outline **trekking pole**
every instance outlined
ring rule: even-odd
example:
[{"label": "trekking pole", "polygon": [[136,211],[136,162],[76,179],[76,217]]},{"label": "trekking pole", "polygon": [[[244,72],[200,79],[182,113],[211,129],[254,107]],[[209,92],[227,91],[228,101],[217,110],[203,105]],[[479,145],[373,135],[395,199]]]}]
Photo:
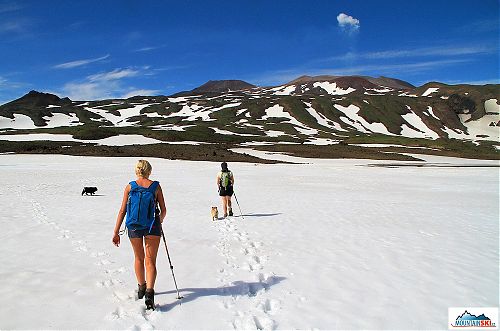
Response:
[{"label": "trekking pole", "polygon": [[171,261],[168,250],[166,241],[163,230],[161,230],[161,232],[165,246],[168,259],[170,267],[172,274],[175,287],[176,287],[177,295],[176,299],[181,299],[184,297],[180,296],[176,281],[173,269],[174,268],[171,262]]},{"label": "trekking pole", "polygon": [[243,220],[244,220],[243,214],[242,213],[241,208],[239,204],[238,200],[234,191],[233,189],[233,193],[235,197],[235,199],[239,208],[240,212],[240,214]]}]

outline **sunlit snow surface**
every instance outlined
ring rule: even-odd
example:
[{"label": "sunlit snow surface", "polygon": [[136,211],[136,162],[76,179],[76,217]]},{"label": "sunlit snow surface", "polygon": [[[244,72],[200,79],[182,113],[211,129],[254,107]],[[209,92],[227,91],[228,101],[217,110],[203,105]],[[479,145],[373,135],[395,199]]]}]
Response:
[{"label": "sunlit snow surface", "polygon": [[[418,162],[303,159],[252,151],[257,155],[302,163],[269,165],[245,163],[230,163],[236,182],[235,191],[244,216],[211,222],[210,206],[220,205],[215,185],[219,162],[198,162],[149,159],[153,166],[152,178],[160,181],[166,198],[168,214],[164,228],[177,282],[184,299],[178,302],[164,247],[159,246],[156,311],[144,311],[144,302],[133,299],[136,282],[133,272],[133,254],[127,238],[123,235],[120,249],[111,245],[111,235],[125,185],[132,180],[136,158],[115,158],[30,155],[0,155],[0,167],[3,179],[0,189],[1,255],[0,280],[2,284],[0,329],[354,329],[447,329],[448,307],[486,307],[498,305],[498,168],[480,167],[452,167],[456,165],[498,165],[498,161],[477,161],[429,156],[428,167],[407,166]],[[97,186],[97,196],[80,196],[83,186]],[[373,167],[369,164],[387,164],[391,167]],[[234,204],[235,213],[239,216],[240,209]]]}]

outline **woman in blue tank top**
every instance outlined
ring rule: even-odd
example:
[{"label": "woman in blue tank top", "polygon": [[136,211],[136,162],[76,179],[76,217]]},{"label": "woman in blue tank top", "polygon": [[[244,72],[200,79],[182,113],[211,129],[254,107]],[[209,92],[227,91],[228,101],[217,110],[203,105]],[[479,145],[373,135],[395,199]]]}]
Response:
[{"label": "woman in blue tank top", "polygon": [[166,210],[164,198],[161,187],[158,183],[149,179],[152,169],[150,163],[145,160],[139,160],[136,165],[135,170],[137,179],[126,186],[124,192],[121,207],[116,220],[112,242],[118,247],[120,243],[120,238],[119,234],[121,226],[127,212],[131,194],[131,190],[141,189],[146,191],[149,188],[153,188],[157,186],[154,190],[154,202],[158,204],[160,209],[159,213],[154,215],[154,221],[150,227],[145,228],[133,223],[127,223],[128,235],[133,248],[135,257],[134,268],[138,284],[138,299],[145,297],[146,307],[154,309],[154,286],[157,274],[156,265],[156,259],[162,230],[161,225],[166,215]]}]

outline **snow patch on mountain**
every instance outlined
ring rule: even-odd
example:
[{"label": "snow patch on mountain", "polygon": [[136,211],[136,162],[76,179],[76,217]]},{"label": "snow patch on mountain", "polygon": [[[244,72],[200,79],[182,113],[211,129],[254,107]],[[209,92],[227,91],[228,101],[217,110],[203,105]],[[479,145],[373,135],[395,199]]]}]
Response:
[{"label": "snow patch on mountain", "polygon": [[258,128],[258,129],[262,129],[265,127],[261,125],[259,125],[248,123],[243,123],[242,125],[244,126]]},{"label": "snow patch on mountain", "polygon": [[466,139],[471,137],[467,135],[468,134],[458,129],[452,129],[445,126],[446,127],[441,128],[441,130],[447,134],[449,138],[456,139]]},{"label": "snow patch on mountain", "polygon": [[489,99],[484,102],[485,111],[488,113],[494,113],[499,114],[500,112],[500,106],[497,99]]},{"label": "snow patch on mountain", "polygon": [[128,119],[132,117],[139,116],[142,109],[150,106],[154,104],[141,104],[139,105],[135,105],[134,107],[116,110],[120,114],[119,116],[115,115],[104,109],[98,108],[85,107],[86,110],[97,114],[113,124],[113,126],[119,127],[123,127],[132,126],[137,122],[128,122]]},{"label": "snow patch on mountain", "polygon": [[428,112],[431,116],[440,121],[440,118],[435,115],[431,106],[428,106],[427,109]]},{"label": "snow patch on mountain", "polygon": [[439,135],[435,132],[430,129],[427,126],[418,115],[413,112],[409,106],[406,107],[411,111],[409,113],[402,115],[403,118],[411,127],[406,124],[402,124],[401,129],[402,127],[401,135],[412,138],[427,138],[438,139]]},{"label": "snow patch on mountain", "polygon": [[383,144],[371,143],[368,143],[364,144],[352,144],[353,146],[357,146],[371,148],[388,148],[392,147],[405,148],[419,149],[430,150],[440,151],[440,149],[426,147],[416,146],[409,146],[394,144]]},{"label": "snow patch on mountain", "polygon": [[210,129],[215,130],[213,131],[217,134],[228,135],[245,136],[250,137],[255,137],[259,135],[251,134],[246,134],[236,133],[231,131],[219,129],[215,127],[210,127]]},{"label": "snow patch on mountain", "polygon": [[270,137],[277,137],[287,135],[286,133],[282,131],[272,130],[267,130],[266,132],[265,130],[265,134]]},{"label": "snow patch on mountain", "polygon": [[500,115],[496,114],[488,114],[484,116],[477,120],[471,121],[469,114],[459,114],[463,124],[467,129],[467,133],[475,139],[480,140],[491,140],[492,137],[496,141],[500,141],[500,128],[497,123],[500,123]]},{"label": "snow patch on mountain", "polygon": [[408,92],[405,92],[398,94],[398,96],[403,97],[407,97],[418,98],[418,96],[414,94],[409,94]]},{"label": "snow patch on mountain", "polygon": [[355,89],[350,87],[346,89],[344,89],[338,86],[336,82],[316,82],[312,84],[315,87],[319,87],[325,90],[328,94],[333,95],[345,95],[350,93],[356,91]]},{"label": "snow patch on mountain", "polygon": [[241,109],[237,110],[236,115],[237,116],[239,116],[247,111],[246,107],[245,109]]},{"label": "snow patch on mountain", "polygon": [[387,135],[395,135],[387,130],[384,124],[376,122],[372,123],[369,123],[357,113],[361,110],[358,106],[354,105],[349,105],[347,108],[341,105],[335,104],[334,107],[343,113],[347,116],[347,118],[342,116],[341,119],[346,123],[356,128],[360,131],[367,133],[371,132],[384,134]]},{"label": "snow patch on mountain", "polygon": [[288,85],[290,86],[286,86],[280,87],[282,86],[272,90],[276,90],[277,91],[272,94],[277,95],[291,95],[296,89],[295,85]]},{"label": "snow patch on mountain", "polygon": [[184,129],[195,126],[196,125],[183,125],[183,126],[171,124],[162,124],[164,125],[159,125],[151,126],[150,128],[154,130],[160,130],[173,131],[177,131],[182,132],[187,130]]},{"label": "snow patch on mountain", "polygon": [[214,120],[209,118],[210,111],[202,111],[204,108],[196,104],[189,105],[185,104],[187,105],[183,105],[182,109],[177,112],[172,113],[167,116],[168,117],[186,117],[186,119],[184,120],[190,121],[194,121],[198,119],[199,118],[203,121],[209,121]]},{"label": "snow patch on mountain", "polygon": [[70,113],[69,115],[61,113],[52,113],[52,116],[46,116],[42,117],[47,123],[47,125],[42,127],[45,128],[50,128],[70,126],[75,126],[84,125],[79,120],[78,116],[74,113]]},{"label": "snow patch on mountain", "polygon": [[430,94],[437,92],[440,89],[438,88],[431,88],[433,87],[429,88],[422,94],[423,97],[430,96]]},{"label": "snow patch on mountain", "polygon": [[321,125],[327,128],[339,131],[343,131],[347,132],[347,130],[343,129],[340,125],[340,124],[327,118],[327,117],[322,114],[318,112],[313,108],[311,103],[305,102],[306,107],[305,109],[311,116],[315,118],[319,125]]},{"label": "snow patch on mountain", "polygon": [[339,140],[335,140],[327,138],[323,138],[313,137],[311,138],[310,138],[306,141],[303,143],[306,144],[318,145],[322,146],[338,144],[339,142]]},{"label": "snow patch on mountain", "polygon": [[13,114],[14,118],[13,119],[1,116],[0,117],[0,129],[8,129],[6,128],[15,129],[33,129],[37,128],[34,123],[32,119],[29,116],[21,114]]},{"label": "snow patch on mountain", "polygon": [[175,103],[188,102],[186,101],[190,98],[186,97],[174,97],[166,99],[170,102]]},{"label": "snow patch on mountain", "polygon": [[166,117],[187,117],[183,120],[190,121],[195,121],[200,118],[203,121],[214,121],[217,119],[210,118],[210,115],[214,113],[223,109],[240,106],[241,102],[237,102],[233,103],[226,104],[222,106],[214,108],[205,108],[197,104],[185,105],[183,107],[180,111],[171,114]]},{"label": "snow patch on mountain", "polygon": [[293,125],[297,131],[301,132],[300,133],[308,135],[316,134],[319,132],[315,129],[311,128],[304,124],[300,122],[288,112],[284,110],[284,107],[277,104],[270,107],[265,110],[266,114],[260,120],[266,120],[270,118],[285,118],[289,120],[284,123],[289,123]]},{"label": "snow patch on mountain", "polygon": [[387,87],[381,86],[382,88],[377,89],[377,88],[370,89],[366,89],[366,90],[373,91],[377,93],[385,93],[393,91],[393,89]]},{"label": "snow patch on mountain", "polygon": [[303,127],[296,126],[295,129],[299,132],[305,135],[314,135],[318,134],[318,130],[313,128]]},{"label": "snow patch on mountain", "polygon": [[380,95],[384,95],[389,92],[393,91],[394,90],[386,87],[385,87],[377,89],[378,88],[366,88],[364,94],[367,95],[373,95],[375,96]]}]

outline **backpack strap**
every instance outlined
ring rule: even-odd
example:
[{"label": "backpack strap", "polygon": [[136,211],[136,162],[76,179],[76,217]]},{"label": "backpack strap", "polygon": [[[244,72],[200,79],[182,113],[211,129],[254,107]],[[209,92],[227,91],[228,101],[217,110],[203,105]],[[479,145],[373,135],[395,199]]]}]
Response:
[{"label": "backpack strap", "polygon": [[155,193],[157,188],[158,188],[159,184],[159,182],[157,181],[153,181],[153,183],[148,187],[148,191],[153,192],[151,193]]}]

